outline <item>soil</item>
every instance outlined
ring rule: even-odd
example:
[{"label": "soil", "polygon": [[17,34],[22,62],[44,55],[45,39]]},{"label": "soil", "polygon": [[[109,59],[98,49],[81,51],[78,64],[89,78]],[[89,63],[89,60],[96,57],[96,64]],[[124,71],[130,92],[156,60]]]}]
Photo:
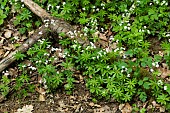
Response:
[{"label": "soil", "polygon": [[[45,101],[39,101],[39,95],[38,93],[30,94],[28,97],[19,99],[14,96],[16,95],[12,94],[9,94],[6,100],[0,103],[0,113],[8,112],[9,113],[13,113],[17,111],[17,109],[21,108],[26,105],[32,105],[34,110],[33,109],[33,113],[121,113],[121,112],[118,108],[119,104],[115,102],[109,102],[101,101],[96,103],[92,102],[92,100],[91,96],[89,92],[85,87],[84,84],[80,83],[81,84],[75,84],[75,90],[74,90],[72,95],[67,95],[64,90],[60,89],[57,90],[56,93],[52,94],[47,94],[45,97]],[[102,111],[104,110],[105,108],[107,112]]]}]

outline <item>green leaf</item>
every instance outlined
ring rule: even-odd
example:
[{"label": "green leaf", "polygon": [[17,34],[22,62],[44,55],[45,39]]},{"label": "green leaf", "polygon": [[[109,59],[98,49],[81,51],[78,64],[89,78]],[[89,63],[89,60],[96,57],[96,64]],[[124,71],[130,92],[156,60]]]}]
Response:
[{"label": "green leaf", "polygon": [[149,83],[150,82],[144,82],[143,86],[145,89],[149,89],[150,88]]},{"label": "green leaf", "polygon": [[139,80],[138,84],[141,86],[142,84],[143,86],[143,80]]}]

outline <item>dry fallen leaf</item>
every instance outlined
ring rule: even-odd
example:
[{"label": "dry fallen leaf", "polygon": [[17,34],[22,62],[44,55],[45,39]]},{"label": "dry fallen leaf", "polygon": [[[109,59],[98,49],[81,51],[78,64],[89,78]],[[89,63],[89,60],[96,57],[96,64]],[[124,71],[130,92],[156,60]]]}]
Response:
[{"label": "dry fallen leaf", "polygon": [[100,33],[99,36],[99,38],[105,41],[109,41],[108,40],[104,34]]},{"label": "dry fallen leaf", "polygon": [[158,68],[158,71],[161,72],[161,78],[163,78],[163,79],[168,77],[169,75],[170,77],[170,70],[165,68],[160,68],[162,67]]},{"label": "dry fallen leaf", "polygon": [[[121,105],[122,106],[118,105],[121,106],[119,108],[121,111],[123,113],[131,113],[132,112],[132,108],[129,103],[127,103],[125,104],[123,105],[125,106]],[[120,108],[121,108],[122,109],[120,109]]]},{"label": "dry fallen leaf", "polygon": [[4,50],[2,49],[0,49],[0,56],[4,54]]},{"label": "dry fallen leaf", "polygon": [[11,30],[7,30],[4,34],[4,35],[6,38],[10,38],[11,37],[13,32]]},{"label": "dry fallen leaf", "polygon": [[95,105],[93,104],[95,103],[91,102],[88,104],[92,107]]},{"label": "dry fallen leaf", "polygon": [[25,105],[27,106],[23,106],[21,110],[20,107],[17,111],[17,112],[14,113],[32,113],[33,109],[33,105]]},{"label": "dry fallen leaf", "polygon": [[113,113],[115,112],[111,111],[110,106],[109,108],[106,104],[105,106],[100,108],[94,109],[94,113]]},{"label": "dry fallen leaf", "polygon": [[45,98],[43,94],[40,94],[39,97],[39,101],[45,101]]}]

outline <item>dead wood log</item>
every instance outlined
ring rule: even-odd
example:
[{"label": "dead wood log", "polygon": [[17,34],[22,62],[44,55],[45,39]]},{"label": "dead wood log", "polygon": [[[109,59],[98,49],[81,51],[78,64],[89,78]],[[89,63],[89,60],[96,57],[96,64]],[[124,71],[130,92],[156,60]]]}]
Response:
[{"label": "dead wood log", "polygon": [[75,29],[68,23],[60,19],[55,18],[53,17],[43,9],[37,4],[35,3],[31,0],[24,0],[23,3],[34,13],[41,18],[44,23],[44,25],[40,27],[40,28],[36,30],[34,34],[30,37],[18,48],[13,52],[8,55],[7,57],[0,61],[0,72],[1,72],[12,63],[17,59],[14,57],[17,52],[26,52],[33,44],[37,42],[37,40],[46,35],[49,31],[55,33],[62,33],[62,32],[66,34],[66,36],[72,38],[72,39],[76,39],[79,43],[88,45],[89,44],[89,40],[88,42],[87,38],[83,40],[84,39],[78,38],[76,37],[78,37]]}]

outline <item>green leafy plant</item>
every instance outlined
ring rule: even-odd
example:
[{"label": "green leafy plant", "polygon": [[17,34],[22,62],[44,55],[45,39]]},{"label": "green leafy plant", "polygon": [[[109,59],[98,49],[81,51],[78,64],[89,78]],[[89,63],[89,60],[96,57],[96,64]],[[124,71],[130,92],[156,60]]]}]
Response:
[{"label": "green leafy plant", "polygon": [[4,21],[4,20],[7,16],[3,13],[3,10],[0,10],[0,25],[2,25]]},{"label": "green leafy plant", "polygon": [[[140,0],[132,1],[119,1],[109,0],[105,1],[97,0],[92,1],[88,0],[68,0],[64,1],[44,0],[43,1],[33,0],[38,4],[49,12],[50,12],[52,16],[63,19],[73,24],[80,24],[81,34],[82,32],[81,38],[85,37],[89,39],[91,45],[83,46],[72,39],[64,38],[58,42],[64,49],[59,58],[58,58],[54,51],[62,51],[57,48],[50,47],[51,43],[47,40],[41,40],[30,49],[27,52],[27,54],[23,54],[19,52],[15,56],[17,60],[22,60],[26,57],[31,61],[32,65],[31,69],[36,71],[43,79],[43,84],[50,93],[63,86],[68,94],[71,94],[74,89],[74,81],[75,83],[74,71],[79,71],[83,75],[86,86],[93,95],[93,101],[97,102],[99,98],[108,100],[112,98],[120,102],[130,102],[134,97],[144,102],[148,100],[152,97],[161,105],[168,106],[170,95],[170,86],[165,81],[160,78],[160,72],[157,70],[162,62],[166,63],[170,67],[170,46],[168,38],[169,38],[170,25],[168,24],[170,21],[170,12],[169,14],[170,7],[168,7],[169,2],[167,0],[161,1]],[[16,12],[16,19],[14,22],[15,27],[19,29],[20,33],[23,34],[35,28],[40,26],[42,22],[38,19],[19,1],[12,1],[12,4]],[[20,64],[19,67],[23,72],[16,80],[16,89],[21,89],[23,84],[28,83],[29,79],[27,71],[24,66]],[[107,48],[101,48],[95,45],[100,40],[101,36],[93,36],[97,32],[107,35],[107,39],[110,39],[109,44]],[[155,41],[162,41],[161,45],[164,56],[156,54],[153,55],[154,51],[152,49]],[[1,8],[0,13],[2,16],[2,22],[7,15],[8,9]],[[55,65],[56,59],[60,59],[64,59],[62,63],[58,66]],[[140,109],[135,106],[135,111],[143,113],[146,112],[146,109]],[[113,50],[108,51],[113,43],[117,46]],[[26,95],[27,89],[20,90],[24,96]],[[110,37],[106,31],[112,32]],[[65,34],[61,33],[59,36],[65,37]],[[2,3],[4,7],[7,7],[6,3]],[[155,46],[156,51],[160,49]]]}]

